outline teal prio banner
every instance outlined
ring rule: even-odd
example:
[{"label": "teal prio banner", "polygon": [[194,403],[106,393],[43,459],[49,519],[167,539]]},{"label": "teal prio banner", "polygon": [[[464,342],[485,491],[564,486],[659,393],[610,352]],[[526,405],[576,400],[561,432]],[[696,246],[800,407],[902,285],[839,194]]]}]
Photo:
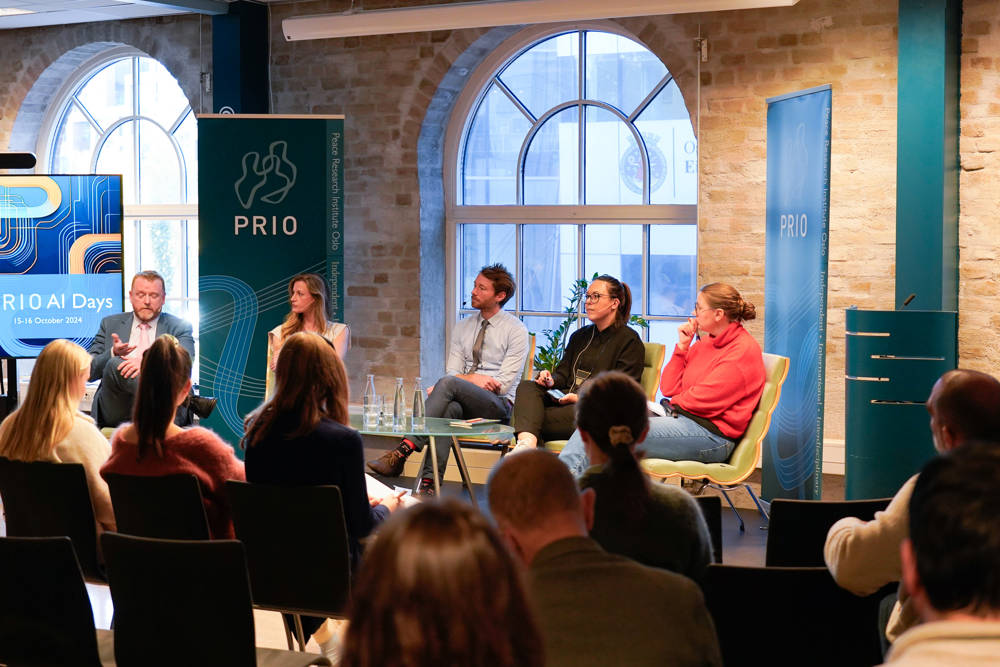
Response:
[{"label": "teal prio banner", "polygon": [[790,369],[763,448],[762,495],[767,498],[821,499],[828,260],[829,193],[831,117],[831,87],[826,85],[767,100],[767,183],[766,206],[765,351],[790,358]]},{"label": "teal prio banner", "polygon": [[344,141],[342,116],[204,115],[198,117],[199,159],[200,393],[218,398],[218,409],[203,423],[235,446],[243,436],[243,418],[263,401],[266,372],[267,331],[280,324],[289,312],[287,284],[296,273],[313,272],[325,276],[329,293],[329,318],[343,322],[343,177]]}]

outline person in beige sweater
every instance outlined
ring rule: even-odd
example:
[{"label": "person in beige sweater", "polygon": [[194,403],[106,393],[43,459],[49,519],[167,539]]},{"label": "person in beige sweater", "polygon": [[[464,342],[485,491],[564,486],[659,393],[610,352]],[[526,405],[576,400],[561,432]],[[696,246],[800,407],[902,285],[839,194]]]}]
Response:
[{"label": "person in beige sweater", "polygon": [[972,441],[925,465],[914,485],[908,508],[909,537],[903,540],[900,552],[903,582],[910,595],[911,606],[917,611],[922,622],[904,633],[894,644],[888,656],[887,664],[893,667],[958,666],[995,665],[1000,655],[1000,525],[997,521],[997,512],[1000,507],[1000,442]]},{"label": "person in beige sweater", "polygon": [[44,347],[35,364],[30,383],[22,404],[0,424],[0,455],[13,460],[81,463],[84,468],[98,529],[115,530],[115,522],[108,488],[98,471],[110,454],[110,444],[97,428],[93,420],[78,410],[90,372],[90,354],[76,343],[58,338]]},{"label": "person in beige sweater", "polygon": [[[888,583],[901,580],[900,544],[909,536],[909,519],[908,506],[917,478],[914,474],[899,490],[885,511],[876,513],[873,520],[866,522],[854,517],[841,519],[830,527],[824,549],[825,561],[833,577],[840,586],[858,595],[870,595]],[[1000,439],[1000,382],[986,373],[957,368],[942,375],[935,384],[927,401],[931,430],[936,449],[943,455],[971,439]],[[891,641],[920,621],[904,583],[900,587],[899,596],[886,630],[886,637]]]}]

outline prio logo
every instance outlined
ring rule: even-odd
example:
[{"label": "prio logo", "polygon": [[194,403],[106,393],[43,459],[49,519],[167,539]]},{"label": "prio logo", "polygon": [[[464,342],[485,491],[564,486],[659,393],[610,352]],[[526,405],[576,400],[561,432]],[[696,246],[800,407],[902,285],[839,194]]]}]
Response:
[{"label": "prio logo", "polygon": [[270,204],[278,204],[282,202],[296,182],[297,168],[287,157],[287,141],[279,140],[270,144],[267,155],[261,156],[257,151],[250,151],[242,156],[242,175],[234,184],[235,195],[243,209],[248,210],[257,200]]}]

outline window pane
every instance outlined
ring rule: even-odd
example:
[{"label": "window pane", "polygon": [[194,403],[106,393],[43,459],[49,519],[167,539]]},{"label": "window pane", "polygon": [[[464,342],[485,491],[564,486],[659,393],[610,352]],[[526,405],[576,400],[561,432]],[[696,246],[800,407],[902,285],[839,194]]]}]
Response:
[{"label": "window pane", "polygon": [[[545,331],[557,328],[565,318],[562,317],[524,316],[522,319],[529,333],[536,333],[536,358],[540,348],[547,345],[548,341]],[[572,324],[566,339],[578,328],[579,322]]]},{"label": "window pane", "polygon": [[642,225],[586,225],[585,230],[585,264],[584,277],[589,281],[594,273],[610,275],[627,283],[632,295],[632,314],[642,314]]},{"label": "window pane", "polygon": [[691,122],[676,82],[671,82],[655,97],[637,119],[636,125],[643,137],[650,158],[651,204],[697,204],[697,144],[693,132]]},{"label": "window pane", "polygon": [[523,310],[561,312],[567,305],[566,298],[577,276],[577,239],[578,227],[574,225],[526,225],[522,227],[522,276],[520,282]]},{"label": "window pane", "polygon": [[132,58],[127,58],[111,63],[104,67],[86,82],[76,97],[105,132],[120,117],[133,115],[133,82]]},{"label": "window pane", "polygon": [[586,32],[586,98],[599,100],[612,104],[628,116],[662,79],[667,73],[667,69],[656,56],[643,46],[625,37],[601,32]]},{"label": "window pane", "polygon": [[633,135],[628,126],[608,110],[588,105],[586,109],[586,204],[641,204],[644,163]]},{"label": "window pane", "polygon": [[116,128],[107,139],[101,149],[97,162],[97,173],[122,175],[123,200],[125,205],[139,203],[135,183],[134,146],[136,125],[134,121],[125,123]]},{"label": "window pane", "polygon": [[148,117],[169,130],[188,106],[188,101],[176,80],[161,63],[151,58],[138,58],[139,76],[139,114]]},{"label": "window pane", "polygon": [[650,230],[649,289],[649,314],[686,317],[693,311],[697,289],[697,231],[695,225],[651,225]]},{"label": "window pane", "polygon": [[[463,224],[461,228],[462,249],[460,281],[456,288],[460,307],[468,307],[469,296],[474,281],[482,267],[499,262],[503,264],[514,276],[516,269],[516,251],[515,244],[516,226],[512,224]],[[509,310],[514,310],[516,301],[511,301],[505,306]],[[515,299],[518,294],[515,289]]]},{"label": "window pane", "polygon": [[518,156],[524,139],[530,128],[530,123],[521,111],[496,86],[492,86],[480,105],[466,138],[463,178],[463,203],[467,205],[516,205],[515,182]]},{"label": "window pane", "polygon": [[182,201],[180,166],[175,146],[161,127],[147,120],[138,121],[140,161],[140,204],[157,204]]},{"label": "window pane", "polygon": [[184,164],[186,171],[186,179],[187,195],[184,203],[196,203],[198,199],[198,172],[197,149],[197,124],[195,116],[188,107],[188,112],[184,120],[174,134],[174,138],[180,146],[184,159]]},{"label": "window pane", "polygon": [[527,152],[524,169],[524,204],[530,205],[557,204],[578,204],[579,163],[578,108],[574,107],[562,111],[550,118],[534,136]]},{"label": "window pane", "polygon": [[99,135],[77,107],[73,104],[65,116],[58,133],[53,154],[51,173],[58,174],[85,174],[91,172],[91,159]]},{"label": "window pane", "polygon": [[574,32],[548,39],[531,48],[519,56],[506,67],[499,77],[536,119],[557,104],[578,98],[579,36]]},{"label": "window pane", "polygon": [[180,298],[184,296],[185,278],[183,274],[186,268],[187,252],[187,237],[182,222],[177,220],[139,220],[139,256],[142,270],[156,270],[163,276],[167,296],[171,298]]}]

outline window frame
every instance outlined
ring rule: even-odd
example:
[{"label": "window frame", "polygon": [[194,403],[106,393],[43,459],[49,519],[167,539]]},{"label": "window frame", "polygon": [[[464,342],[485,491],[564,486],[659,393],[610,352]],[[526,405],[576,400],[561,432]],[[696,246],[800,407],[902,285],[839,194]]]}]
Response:
[{"label": "window frame", "polygon": [[[599,31],[619,35],[649,48],[639,38],[612,22],[597,21],[583,23],[540,25],[529,27],[512,36],[486,57],[471,75],[456,101],[446,130],[443,157],[445,211],[446,301],[445,307],[448,345],[452,330],[459,317],[476,312],[459,308],[460,296],[468,286],[458,284],[462,270],[459,244],[461,225],[469,223],[516,225],[515,267],[509,267],[517,280],[521,274],[521,225],[562,223],[577,225],[578,234],[577,253],[578,273],[582,278],[585,261],[584,225],[643,225],[643,247],[642,268],[644,281],[648,275],[649,252],[648,247],[649,225],[678,224],[698,226],[698,205],[671,204],[589,205],[466,205],[462,203],[461,165],[465,158],[465,141],[472,123],[493,79],[526,50],[545,40],[568,32]],[[647,320],[683,322],[684,317],[648,315],[648,285],[642,291],[642,313]],[[562,312],[524,311],[515,307],[507,310],[518,316],[565,316]],[[584,109],[598,100],[577,99],[561,102],[554,109],[578,106]],[[644,109],[656,93],[669,83],[670,78],[654,87],[638,107]],[[530,138],[555,110],[546,110],[525,138]],[[648,201],[650,175],[646,169],[643,180],[643,200]],[[519,164],[516,191],[517,201],[524,201]],[[583,170],[585,155],[578,157]],[[585,318],[580,317],[577,326],[585,324]],[[647,330],[642,333],[643,339],[649,339]]]}]

